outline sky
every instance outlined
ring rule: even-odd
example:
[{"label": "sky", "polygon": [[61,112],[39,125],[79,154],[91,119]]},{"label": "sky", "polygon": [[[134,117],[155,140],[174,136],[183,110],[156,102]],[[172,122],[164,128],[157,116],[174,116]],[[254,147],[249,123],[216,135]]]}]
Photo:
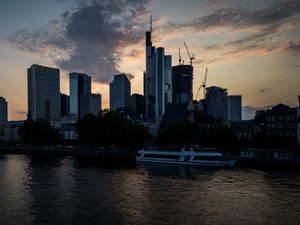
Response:
[{"label": "sky", "polygon": [[[166,54],[172,55],[173,66],[178,64],[178,48],[181,48],[181,55],[186,64],[190,62],[183,43],[186,42],[191,53],[195,54],[193,89],[195,95],[204,78],[206,66],[208,69],[207,86],[219,86],[228,89],[229,95],[242,95],[243,119],[252,118],[256,109],[268,108],[280,103],[286,104],[294,107],[298,105],[297,97],[300,93],[300,0],[294,0],[179,0],[36,0],[0,0],[0,95],[8,100],[9,112],[9,120],[22,120],[26,118],[27,110],[27,68],[34,64],[60,68],[61,76],[61,92],[69,95],[69,84],[68,75],[71,71],[88,73],[92,78],[92,92],[102,94],[102,108],[109,108],[109,82],[113,81],[113,76],[125,72],[131,81],[132,93],[143,93],[143,72],[145,68],[145,31],[149,30],[149,16],[153,16],[153,44],[157,47],[164,47]],[[203,98],[202,91],[198,98]]]}]

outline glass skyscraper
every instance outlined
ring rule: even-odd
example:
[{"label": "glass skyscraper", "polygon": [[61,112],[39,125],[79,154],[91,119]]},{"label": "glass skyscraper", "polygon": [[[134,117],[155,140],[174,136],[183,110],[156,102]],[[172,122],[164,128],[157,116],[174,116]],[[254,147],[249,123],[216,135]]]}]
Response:
[{"label": "glass skyscraper", "polygon": [[69,78],[70,86],[70,114],[74,114],[77,118],[81,118],[81,113],[82,109],[81,98],[82,95],[90,95],[91,93],[91,77],[88,75],[83,73],[79,73],[73,72],[74,73],[70,73],[70,80]]},{"label": "glass skyscraper", "polygon": [[8,105],[6,99],[0,96],[0,125],[3,125],[7,123],[8,119]]},{"label": "glass skyscraper", "polygon": [[125,74],[114,75],[114,79],[110,84],[110,110],[119,111],[125,110],[130,108],[131,106],[131,86],[130,82]]},{"label": "glass skyscraper", "polygon": [[35,120],[45,119],[51,121],[59,121],[60,119],[60,70],[56,68],[52,68],[34,64],[27,70],[28,74],[28,118],[37,121]]}]

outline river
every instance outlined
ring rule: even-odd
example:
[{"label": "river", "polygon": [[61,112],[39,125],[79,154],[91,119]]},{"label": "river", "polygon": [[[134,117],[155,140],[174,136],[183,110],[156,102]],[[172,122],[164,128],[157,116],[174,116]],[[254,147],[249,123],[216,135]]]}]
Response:
[{"label": "river", "polygon": [[237,224],[241,225],[268,224],[300,224],[300,172],[284,172],[266,171],[251,169],[214,169],[168,165],[168,166],[145,164],[134,166],[108,165],[93,158],[59,157],[48,157],[21,155],[0,155],[0,224],[97,224],[185,224],[190,225],[197,224]]}]

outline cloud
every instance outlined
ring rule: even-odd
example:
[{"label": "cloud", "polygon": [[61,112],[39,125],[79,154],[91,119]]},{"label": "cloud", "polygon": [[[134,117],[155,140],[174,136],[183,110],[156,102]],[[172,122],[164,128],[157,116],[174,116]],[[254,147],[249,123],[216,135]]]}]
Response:
[{"label": "cloud", "polygon": [[[199,17],[190,22],[184,23],[174,23],[170,22],[161,27],[161,32],[174,36],[174,30],[177,32],[195,34],[204,36],[214,33],[214,36],[221,35],[223,40],[230,39],[226,41],[214,41],[210,44],[198,46],[205,51],[207,56],[214,54],[210,58],[206,57],[205,62],[196,60],[194,64],[209,64],[229,59],[235,59],[249,55],[259,55],[268,53],[279,50],[286,50],[295,55],[299,54],[299,45],[295,45],[286,34],[288,30],[292,29],[300,18],[300,0],[289,0],[285,1],[278,1],[262,9],[247,9],[239,7],[235,8],[225,8],[219,9],[205,16]],[[290,42],[288,48],[285,46]]]},{"label": "cloud", "polygon": [[66,11],[57,18],[52,20],[43,26],[34,30],[24,29],[17,31],[9,40],[13,45],[22,50],[43,56],[49,56],[54,60],[58,67],[70,72],[73,71],[89,73],[96,80],[103,83],[109,82],[113,75],[120,73],[118,63],[122,54],[122,49],[128,46],[138,42],[143,38],[143,33],[141,28],[146,22],[148,18],[147,5],[151,0],[122,0],[118,1],[100,0],[83,0],[71,11]]},{"label": "cloud", "polygon": [[293,54],[294,55],[299,55],[300,53],[300,44],[296,44],[292,41],[290,41],[289,44],[285,49],[287,51]]}]

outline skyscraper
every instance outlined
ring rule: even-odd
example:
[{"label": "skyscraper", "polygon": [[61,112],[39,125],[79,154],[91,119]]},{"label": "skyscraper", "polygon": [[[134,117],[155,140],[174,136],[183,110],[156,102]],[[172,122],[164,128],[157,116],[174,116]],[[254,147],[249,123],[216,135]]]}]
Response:
[{"label": "skyscraper", "polygon": [[131,106],[131,100],[130,96],[131,92],[131,86],[130,82],[125,74],[114,75],[114,79],[110,84],[110,110],[119,111],[128,110]]},{"label": "skyscraper", "polygon": [[61,93],[60,97],[61,111],[61,117],[66,116],[70,113],[70,97],[68,95],[64,94]]},{"label": "skyscraper", "polygon": [[193,98],[193,66],[191,65],[178,65],[172,67],[172,85],[173,93],[172,91],[173,98],[172,100],[173,104],[189,103]]},{"label": "skyscraper", "polygon": [[85,115],[92,114],[93,114],[97,116],[100,113],[101,109],[101,95],[99,94],[92,94],[88,95],[81,95],[81,111],[80,116],[81,114],[81,120]]},{"label": "skyscraper", "polygon": [[74,73],[70,73],[70,81],[69,79],[70,85],[70,113],[78,117],[76,118],[81,118],[81,96],[84,95],[90,95],[91,93],[91,78],[89,75],[82,73],[72,72]]},{"label": "skyscraper", "polygon": [[240,95],[229,95],[228,98],[228,120],[231,121],[241,121],[242,119],[242,96]]},{"label": "skyscraper", "polygon": [[146,31],[146,74],[144,78],[144,92],[146,103],[146,117],[150,119],[154,119],[159,120],[163,117],[165,110],[166,105],[171,103],[172,93],[171,70],[172,72],[172,59],[170,55],[166,56],[162,47],[156,48],[152,45],[151,37],[152,29],[152,20],[150,26],[150,31]]},{"label": "skyscraper", "polygon": [[206,88],[206,98],[207,110],[207,114],[210,115],[215,118],[222,118],[226,123],[228,120],[228,94],[227,89],[220,88],[220,87],[213,86],[211,87]]},{"label": "skyscraper", "polygon": [[8,104],[5,98],[0,96],[0,125],[3,125],[7,123],[8,119]]},{"label": "skyscraper", "polygon": [[45,119],[51,121],[59,121],[60,119],[60,70],[56,68],[52,68],[34,64],[28,70],[28,118],[35,121],[41,119]]}]

